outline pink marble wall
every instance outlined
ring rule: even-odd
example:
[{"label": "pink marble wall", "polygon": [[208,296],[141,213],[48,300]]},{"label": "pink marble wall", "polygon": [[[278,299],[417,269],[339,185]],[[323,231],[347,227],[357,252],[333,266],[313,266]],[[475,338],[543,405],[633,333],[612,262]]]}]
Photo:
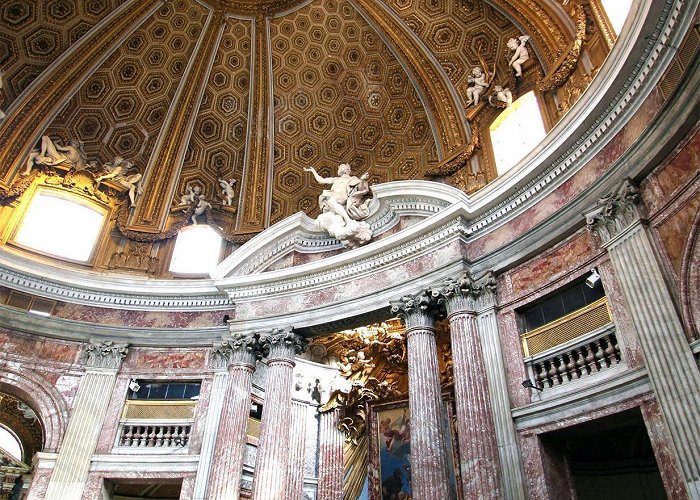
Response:
[{"label": "pink marble wall", "polygon": [[149,372],[154,371],[163,375],[171,374],[176,375],[182,373],[183,370],[196,372],[200,371],[206,367],[208,354],[208,350],[203,348],[152,348],[132,347],[122,365],[122,371],[129,372]]},{"label": "pink marble wall", "polygon": [[189,312],[183,311],[162,312],[130,310],[126,307],[118,309],[88,306],[63,302],[58,302],[54,309],[53,316],[60,319],[75,320],[105,325],[162,328],[185,328],[208,327],[221,325],[222,318],[225,313],[235,318],[235,311],[231,309],[212,311]]},{"label": "pink marble wall", "polygon": [[415,258],[399,268],[381,270],[341,285],[333,285],[320,289],[298,293],[294,295],[273,300],[263,299],[253,302],[242,302],[237,305],[237,319],[242,319],[296,312],[315,306],[338,303],[357,297],[359,291],[365,292],[385,288],[388,283],[403,283],[412,279],[418,278],[435,269],[461,258],[461,246],[459,242],[454,241],[449,243],[438,252],[434,252]]},{"label": "pink marble wall", "polygon": [[23,358],[29,362],[34,361],[40,364],[55,362],[72,364],[78,362],[82,344],[74,342],[67,342],[49,339],[42,337],[32,336],[10,331],[0,330],[0,352]]},{"label": "pink marble wall", "polygon": [[33,472],[33,477],[27,495],[26,500],[45,500],[46,492],[52,471],[52,469],[44,468],[35,468]]},{"label": "pink marble wall", "polygon": [[119,422],[123,410],[128,388],[128,383],[132,377],[122,374],[118,374],[112,393],[105,417],[102,430],[98,438],[96,449],[96,454],[103,454],[110,453],[116,440]]},{"label": "pink marble wall", "polygon": [[686,488],[684,477],[677,458],[667,426],[663,418],[659,404],[654,398],[644,402],[640,407],[651,443],[663,483],[668,497],[677,500],[689,498]]},{"label": "pink marble wall", "polygon": [[182,484],[180,499],[185,500],[191,499],[193,492],[195,474],[188,472],[147,472],[114,471],[110,472],[90,472],[83,493],[82,500],[96,500],[102,498],[102,490],[105,479],[112,480],[137,480],[140,482],[144,480],[153,480],[153,482],[170,482],[181,480]]}]

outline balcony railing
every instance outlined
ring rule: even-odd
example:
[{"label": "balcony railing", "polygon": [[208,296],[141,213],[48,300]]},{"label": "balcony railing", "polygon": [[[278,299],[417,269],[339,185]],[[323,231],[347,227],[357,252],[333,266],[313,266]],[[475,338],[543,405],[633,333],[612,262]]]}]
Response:
[{"label": "balcony railing", "polygon": [[179,401],[137,400],[128,400],[125,404],[118,434],[117,447],[133,450],[140,449],[146,450],[186,448],[189,442],[197,402],[189,400]]},{"label": "balcony railing", "polygon": [[543,390],[555,388],[615,367],[621,363],[622,357],[615,331],[614,324],[610,323],[605,326],[587,334],[543,352],[525,359],[526,368],[530,378],[538,388]]},{"label": "balcony railing", "polygon": [[604,326],[610,322],[611,318],[608,308],[606,296],[580,309],[526,333],[521,336],[523,352],[526,357],[535,355],[570,341]]}]

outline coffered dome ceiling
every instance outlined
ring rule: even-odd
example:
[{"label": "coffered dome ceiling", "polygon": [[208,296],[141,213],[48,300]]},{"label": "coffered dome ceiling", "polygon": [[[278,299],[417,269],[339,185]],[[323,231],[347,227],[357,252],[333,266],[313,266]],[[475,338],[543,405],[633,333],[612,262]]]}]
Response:
[{"label": "coffered dome ceiling", "polygon": [[[486,66],[495,83],[511,87],[518,95],[539,85],[538,93],[549,128],[558,118],[556,107],[562,100],[557,94],[577,63],[582,38],[581,26],[591,39],[590,17],[578,3],[564,6],[552,0],[419,0],[311,0],[130,1],[124,0],[7,0],[0,8],[0,66],[4,74],[2,108],[8,112],[0,139],[0,179],[7,187],[19,178],[30,149],[41,135],[82,141],[87,158],[101,165],[119,155],[133,162],[143,175],[144,192],[133,212],[122,218],[123,233],[134,240],[153,241],[164,238],[179,216],[171,209],[190,186],[199,185],[209,200],[218,201],[219,179],[237,180],[233,208],[214,203],[213,216],[231,241],[241,241],[300,209],[313,217],[317,210],[318,187],[302,169],[310,165],[329,175],[338,163],[349,162],[357,174],[369,170],[373,183],[404,179],[418,179],[461,157],[462,165],[450,165],[451,174],[465,166],[470,142],[479,127],[487,127],[499,112],[485,104],[467,108],[468,78],[474,66]],[[466,191],[474,191],[496,176],[489,155],[478,154],[459,182],[446,178]],[[506,41],[522,34],[530,35],[531,57],[517,83],[508,62],[511,54]],[[557,71],[568,72],[552,84]]]}]

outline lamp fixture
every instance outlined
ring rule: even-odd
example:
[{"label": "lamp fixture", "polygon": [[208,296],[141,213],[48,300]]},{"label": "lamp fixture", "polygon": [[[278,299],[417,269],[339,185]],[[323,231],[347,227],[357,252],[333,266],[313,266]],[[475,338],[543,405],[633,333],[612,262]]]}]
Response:
[{"label": "lamp fixture", "polygon": [[600,280],[600,274],[598,273],[596,268],[592,268],[594,269],[591,269],[591,273],[584,283],[590,288],[594,288],[595,284]]},{"label": "lamp fixture", "polygon": [[527,379],[522,382],[522,386],[526,388],[532,389],[536,389],[538,391],[543,391],[544,387],[543,385],[539,385],[534,383],[529,379]]}]

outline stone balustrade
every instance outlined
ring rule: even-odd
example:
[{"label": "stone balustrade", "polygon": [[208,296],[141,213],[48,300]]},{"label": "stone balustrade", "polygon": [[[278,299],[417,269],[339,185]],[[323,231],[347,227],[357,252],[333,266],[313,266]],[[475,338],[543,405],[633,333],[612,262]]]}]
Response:
[{"label": "stone balustrade", "polygon": [[128,423],[122,424],[119,434],[118,446],[122,447],[139,448],[183,448],[187,446],[189,441],[191,431],[192,423],[155,422],[150,421],[147,423]]},{"label": "stone balustrade", "polygon": [[574,382],[580,379],[609,369],[621,363],[622,358],[613,323],[574,340],[525,359],[526,368],[531,380],[542,390],[546,390]]}]

